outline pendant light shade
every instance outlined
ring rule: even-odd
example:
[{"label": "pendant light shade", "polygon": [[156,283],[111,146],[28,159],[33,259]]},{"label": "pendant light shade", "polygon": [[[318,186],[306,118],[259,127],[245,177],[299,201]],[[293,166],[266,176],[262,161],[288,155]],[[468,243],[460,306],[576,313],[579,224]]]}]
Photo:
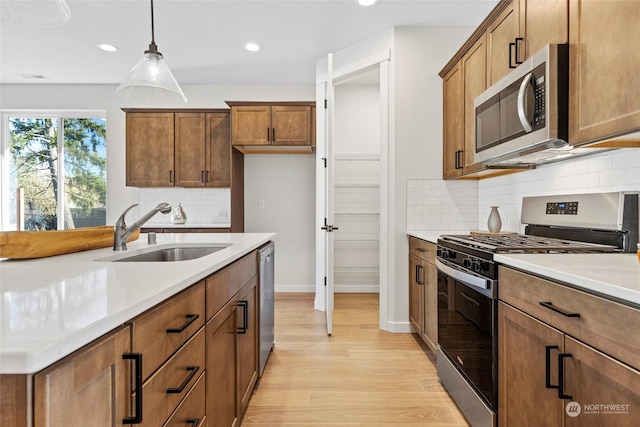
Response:
[{"label": "pendant light shade", "polygon": [[152,40],[144,55],[132,69],[128,76],[116,90],[118,96],[129,101],[150,106],[165,107],[180,105],[186,103],[187,99],[170,70],[162,55],[157,49],[154,38],[153,0],[151,0],[151,18]]}]

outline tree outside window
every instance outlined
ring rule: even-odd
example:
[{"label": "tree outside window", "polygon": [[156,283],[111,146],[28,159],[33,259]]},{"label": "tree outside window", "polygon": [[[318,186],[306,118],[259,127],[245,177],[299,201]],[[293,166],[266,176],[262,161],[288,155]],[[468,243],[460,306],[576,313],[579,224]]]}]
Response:
[{"label": "tree outside window", "polygon": [[9,176],[2,179],[9,179],[8,216],[11,229],[20,229],[36,231],[79,228],[106,224],[106,121],[102,118],[80,118],[60,116],[40,117],[10,116],[8,120],[9,140]]}]

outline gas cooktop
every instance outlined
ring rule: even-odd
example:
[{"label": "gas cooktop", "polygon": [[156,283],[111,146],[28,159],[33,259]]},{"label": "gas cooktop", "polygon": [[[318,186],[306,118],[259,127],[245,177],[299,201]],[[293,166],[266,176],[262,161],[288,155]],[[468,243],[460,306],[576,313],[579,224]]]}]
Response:
[{"label": "gas cooktop", "polygon": [[461,245],[493,253],[556,253],[601,252],[612,252],[616,250],[615,246],[602,244],[598,244],[569,240],[518,234],[475,235],[472,234],[468,235],[447,235],[441,236],[441,240],[455,242]]}]

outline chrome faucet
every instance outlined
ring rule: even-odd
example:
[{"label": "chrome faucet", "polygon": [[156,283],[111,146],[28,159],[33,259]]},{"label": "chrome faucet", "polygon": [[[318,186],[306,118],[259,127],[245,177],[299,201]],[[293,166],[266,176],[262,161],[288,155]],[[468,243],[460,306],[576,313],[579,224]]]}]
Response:
[{"label": "chrome faucet", "polygon": [[159,212],[165,214],[171,212],[171,205],[165,202],[158,204],[158,205],[127,228],[125,221],[125,217],[128,212],[139,204],[134,204],[128,207],[120,216],[114,227],[114,246],[113,250],[116,251],[127,250],[126,243],[128,238],[137,230],[155,215]]}]

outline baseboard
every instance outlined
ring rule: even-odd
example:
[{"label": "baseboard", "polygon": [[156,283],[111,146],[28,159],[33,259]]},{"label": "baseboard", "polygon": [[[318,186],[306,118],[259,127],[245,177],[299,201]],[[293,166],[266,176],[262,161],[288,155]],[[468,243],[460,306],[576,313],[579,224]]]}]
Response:
[{"label": "baseboard", "polygon": [[412,333],[412,327],[410,323],[411,322],[399,322],[387,321],[386,326],[386,327],[381,328],[386,331],[396,333]]}]

